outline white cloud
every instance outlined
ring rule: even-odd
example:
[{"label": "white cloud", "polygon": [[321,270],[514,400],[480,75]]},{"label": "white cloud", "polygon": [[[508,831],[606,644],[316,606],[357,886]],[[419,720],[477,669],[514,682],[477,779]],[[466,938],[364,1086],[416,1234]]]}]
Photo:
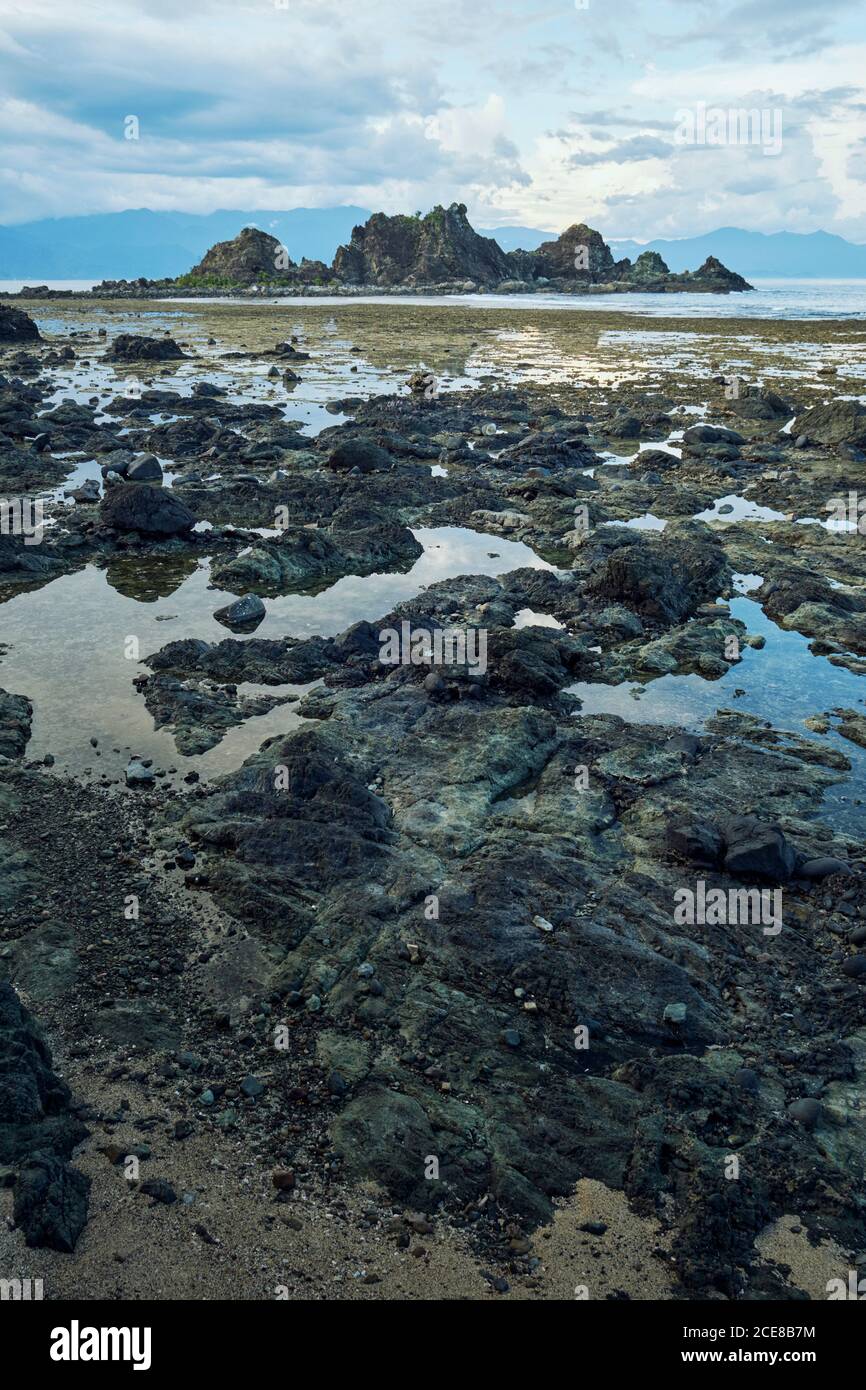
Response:
[{"label": "white cloud", "polygon": [[[270,207],[351,203],[405,211],[459,199],[479,223],[512,221],[554,228],[585,219],[610,236],[683,235],[707,229],[718,218],[764,230],[826,227],[866,240],[866,182],[863,177],[866,47],[851,0],[766,0],[708,6],[700,0],[630,0],[578,10],[567,0],[369,0],[291,0],[285,9],[267,0],[104,0],[0,2],[0,221],[139,206],[206,211],[225,206]],[[740,107],[748,98],[783,105],[785,147],[776,161],[753,150],[669,149],[676,109],[699,102]],[[123,119],[128,113],[140,117],[141,140],[123,140]]]}]

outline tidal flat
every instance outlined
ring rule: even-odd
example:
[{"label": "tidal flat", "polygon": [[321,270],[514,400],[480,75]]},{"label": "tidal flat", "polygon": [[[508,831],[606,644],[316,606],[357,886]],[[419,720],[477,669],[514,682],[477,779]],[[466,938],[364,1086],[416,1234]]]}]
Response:
[{"label": "tidal flat", "polygon": [[[52,1099],[41,1116],[0,1120],[7,1244],[56,1297],[411,1298],[637,1298],[811,1298],[864,1257],[865,1040],[866,539],[858,500],[866,495],[866,330],[852,320],[651,317],[617,310],[406,304],[191,303],[20,299],[41,337],[0,351],[0,496],[39,499],[47,522],[39,545],[0,535],[0,967],[28,1014],[1,996],[5,1032]],[[487,669],[382,662],[381,631],[483,630]],[[783,930],[771,937],[754,917],[676,922],[675,894],[700,882],[726,895],[781,889]],[[119,334],[174,341],[182,357],[113,360]],[[249,597],[261,601],[253,627],[219,615]],[[53,1222],[33,1216],[38,1185],[54,1193]],[[36,1052],[31,1014],[49,1041],[54,1064]]]}]

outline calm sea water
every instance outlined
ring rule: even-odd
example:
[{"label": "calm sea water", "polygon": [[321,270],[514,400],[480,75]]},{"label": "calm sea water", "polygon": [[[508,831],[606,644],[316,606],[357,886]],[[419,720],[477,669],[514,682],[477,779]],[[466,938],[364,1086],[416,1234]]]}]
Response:
[{"label": "calm sea water", "polygon": [[[768,319],[813,319],[836,318],[866,319],[866,280],[760,279],[754,281],[754,292],[727,295],[677,293],[661,295],[647,294],[575,296],[554,294],[526,295],[398,296],[360,296],[356,297],[320,296],[291,300],[292,304],[403,303],[439,305],[458,304],[483,308],[591,310],[595,312],[632,312],[652,317],[681,317],[696,318],[743,317]],[[38,276],[26,280],[0,280],[0,293],[16,293],[26,284],[45,283],[51,289],[89,290],[97,281],[39,281]],[[256,302],[264,304],[285,304],[285,300],[263,297]],[[223,302],[250,303],[245,297]],[[210,302],[192,298],[178,302]]]}]

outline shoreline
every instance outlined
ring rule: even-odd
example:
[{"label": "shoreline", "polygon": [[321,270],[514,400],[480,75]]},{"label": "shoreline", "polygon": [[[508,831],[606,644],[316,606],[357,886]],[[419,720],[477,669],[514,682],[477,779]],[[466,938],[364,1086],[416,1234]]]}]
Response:
[{"label": "shoreline", "polygon": [[[328,1297],[558,1298],[580,1277],[597,1297],[814,1297],[855,1258],[863,1223],[852,1168],[866,1136],[852,1078],[866,1073],[860,1046],[863,822],[856,775],[866,753],[866,562],[856,537],[809,522],[863,475],[860,447],[811,439],[810,408],[857,391],[851,349],[864,332],[849,321],[691,319],[539,312],[451,305],[300,305],[276,321],[257,304],[32,301],[44,338],[7,351],[5,492],[93,480],[5,578],[0,673],[12,757],[0,766],[1,841],[16,870],[0,919],[1,968],[48,1032],[90,1134],[70,1162],[92,1180],[89,1218],[74,1254],[26,1253],[50,1296],[265,1297],[311,1285]],[[784,927],[776,938],[746,920],[714,928],[673,920],[674,895],[691,882],[750,886],[752,872],[727,857],[744,816],[766,872],[784,877]],[[403,626],[485,629],[485,673],[381,663],[378,633]],[[185,508],[211,528],[160,539],[112,525],[111,495],[143,496],[117,469],[148,455],[164,469],[151,501]],[[721,1147],[760,1175],[761,1195],[744,1222],[714,1225]],[[113,361],[112,342],[133,332],[174,337],[183,357]],[[229,632],[216,613],[250,591],[263,599],[261,626]],[[405,390],[422,359],[446,388],[430,402]],[[815,1169],[841,1200],[830,1210],[814,1200]],[[5,1236],[6,1264],[25,1257],[20,1229]],[[743,374],[743,399],[725,396],[730,373]],[[122,916],[130,892],[142,906],[133,928]],[[137,661],[123,657],[128,633],[141,641]],[[358,1277],[328,1263],[336,1249]]]}]

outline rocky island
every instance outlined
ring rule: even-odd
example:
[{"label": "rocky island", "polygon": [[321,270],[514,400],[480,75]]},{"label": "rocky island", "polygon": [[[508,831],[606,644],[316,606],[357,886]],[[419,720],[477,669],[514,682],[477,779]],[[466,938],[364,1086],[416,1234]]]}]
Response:
[{"label": "rocky island", "polygon": [[215,244],[195,267],[175,280],[104,281],[92,291],[94,297],[130,297],[260,295],[274,296],[411,294],[552,294],[705,293],[724,294],[751,290],[750,284],[711,255],[697,270],[674,274],[656,252],[644,252],[633,263],[628,257],[617,261],[599,232],[581,223],[571,226],[555,240],[544,243],[536,250],[504,252],[494,239],[479,235],[470,225],[465,204],[453,204],[447,208],[438,206],[424,216],[374,214],[362,225],[354,228],[349,244],[339,247],[331,265],[304,259],[296,265],[278,239],[254,227],[246,227],[232,240]]}]

